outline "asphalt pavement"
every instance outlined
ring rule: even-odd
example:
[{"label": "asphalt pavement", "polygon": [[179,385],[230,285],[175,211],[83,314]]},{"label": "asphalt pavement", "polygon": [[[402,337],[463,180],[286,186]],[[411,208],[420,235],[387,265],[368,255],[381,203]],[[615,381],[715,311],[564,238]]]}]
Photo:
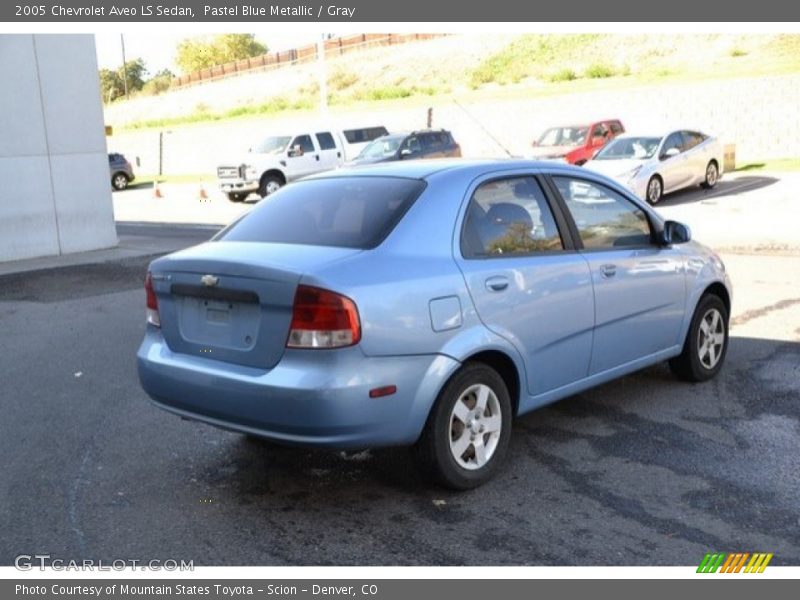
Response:
[{"label": "asphalt pavement", "polygon": [[152,406],[138,384],[134,357],[144,329],[145,297],[141,281],[152,256],[208,238],[213,229],[128,224],[119,227],[123,246],[138,249],[91,264],[53,267],[0,276],[0,399],[0,564],[9,565],[18,554],[48,553],[62,559],[185,559],[200,565],[487,565],[697,565],[706,552],[773,552],[773,565],[800,564],[800,297],[798,256],[724,255],[736,286],[731,344],[725,367],[717,380],[697,386],[676,381],[662,364],[523,416],[515,424],[507,462],[497,478],[477,490],[457,494],[432,486],[419,477],[405,448],[349,454],[281,447],[175,417]]}]

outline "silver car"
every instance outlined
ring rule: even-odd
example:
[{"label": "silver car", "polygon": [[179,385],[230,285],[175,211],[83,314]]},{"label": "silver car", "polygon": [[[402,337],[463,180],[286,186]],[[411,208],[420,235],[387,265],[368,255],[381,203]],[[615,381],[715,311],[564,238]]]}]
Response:
[{"label": "silver car", "polygon": [[628,188],[640,198],[653,205],[659,202],[665,194],[696,185],[713,189],[723,174],[723,148],[718,139],[693,130],[674,130],[661,135],[621,135],[608,144],[586,163],[585,167],[611,177]]}]

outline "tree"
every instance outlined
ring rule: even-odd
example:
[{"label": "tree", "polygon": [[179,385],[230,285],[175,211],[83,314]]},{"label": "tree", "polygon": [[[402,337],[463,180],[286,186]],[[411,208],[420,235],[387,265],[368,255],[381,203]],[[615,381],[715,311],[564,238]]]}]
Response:
[{"label": "tree", "polygon": [[178,45],[175,62],[184,73],[190,73],[206,68],[242,59],[265,54],[268,50],[267,46],[256,41],[254,34],[221,34],[212,38],[204,37],[189,38],[185,39]]},{"label": "tree", "polygon": [[145,94],[152,95],[156,95],[169,89],[174,75],[169,69],[162,69],[144,83],[142,90]]},{"label": "tree", "polygon": [[116,70],[100,69],[99,74],[102,94],[104,102],[109,102],[125,95],[125,79],[127,75],[128,92],[133,92],[141,90],[144,85],[144,78],[147,71],[144,61],[140,58],[125,62],[125,68],[121,67]]}]

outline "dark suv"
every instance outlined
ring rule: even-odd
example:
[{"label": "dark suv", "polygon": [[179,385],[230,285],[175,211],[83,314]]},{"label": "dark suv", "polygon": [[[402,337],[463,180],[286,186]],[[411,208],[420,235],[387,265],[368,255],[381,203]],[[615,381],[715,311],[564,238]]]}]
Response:
[{"label": "dark suv", "polygon": [[111,182],[112,186],[117,191],[126,189],[129,183],[135,179],[131,163],[126,159],[124,155],[117,153],[108,153]]},{"label": "dark suv", "polygon": [[350,166],[408,159],[422,159],[446,157],[461,157],[461,149],[450,132],[443,130],[423,130],[406,133],[394,133],[382,136],[369,143],[354,160],[346,164]]}]

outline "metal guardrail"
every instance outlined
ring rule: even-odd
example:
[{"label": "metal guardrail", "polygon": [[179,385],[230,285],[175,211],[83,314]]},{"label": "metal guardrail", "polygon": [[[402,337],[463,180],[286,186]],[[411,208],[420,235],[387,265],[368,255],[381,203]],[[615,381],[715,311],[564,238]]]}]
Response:
[{"label": "metal guardrail", "polygon": [[[171,85],[173,89],[255,72],[267,71],[317,60],[317,44],[311,44],[302,47],[271,53],[214,66],[172,79]],[[360,34],[329,39],[325,41],[325,57],[339,56],[351,52],[379,46],[389,46],[444,37],[448,34]]]}]

